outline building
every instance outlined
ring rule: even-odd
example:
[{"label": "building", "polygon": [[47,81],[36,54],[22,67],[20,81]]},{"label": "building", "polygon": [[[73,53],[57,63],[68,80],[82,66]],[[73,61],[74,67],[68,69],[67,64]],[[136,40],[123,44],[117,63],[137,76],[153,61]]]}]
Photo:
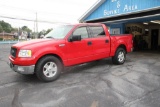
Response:
[{"label": "building", "polygon": [[133,34],[134,38],[134,45],[135,49],[139,50],[148,49],[156,50],[160,49],[160,0],[98,0],[79,20],[80,22],[84,22],[89,23],[89,22],[94,23],[96,22],[103,23],[109,28],[110,34],[125,34],[129,33]]},{"label": "building", "polygon": [[3,41],[6,40],[13,40],[15,35],[11,33],[0,33],[0,37],[2,41],[3,39]]}]

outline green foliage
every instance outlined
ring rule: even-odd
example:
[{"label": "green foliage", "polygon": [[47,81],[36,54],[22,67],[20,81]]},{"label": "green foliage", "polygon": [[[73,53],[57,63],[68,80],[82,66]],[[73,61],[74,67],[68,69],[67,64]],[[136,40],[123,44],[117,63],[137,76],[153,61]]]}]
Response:
[{"label": "green foliage", "polygon": [[33,31],[26,26],[23,26],[21,29],[24,31],[28,32],[32,32]]},{"label": "green foliage", "polygon": [[2,39],[4,38],[0,38],[0,41],[4,40]]},{"label": "green foliage", "polygon": [[52,28],[51,28],[47,30],[43,30],[39,32],[39,35],[45,35],[49,33],[49,32],[53,30]]},{"label": "green foliage", "polygon": [[18,28],[12,28],[12,31],[17,32],[18,30]]},{"label": "green foliage", "polygon": [[12,27],[9,23],[5,22],[2,20],[1,22],[0,20],[0,24],[1,28],[0,26],[0,32],[4,31],[5,32],[10,33],[12,31]]},{"label": "green foliage", "polygon": [[47,30],[45,35],[49,33],[49,32],[53,30],[52,28]]},{"label": "green foliage", "polygon": [[46,30],[43,30],[39,32],[39,35],[45,35],[46,34]]},{"label": "green foliage", "polygon": [[4,32],[3,31],[3,28],[0,24],[0,33]]},{"label": "green foliage", "polygon": [[[3,21],[4,20],[0,21],[0,33],[4,32],[3,31],[7,33],[11,33],[11,31],[17,32],[18,31],[18,28],[14,28],[11,26],[12,25],[8,23]],[[32,32],[33,31],[26,26],[21,27],[23,28],[19,28],[20,31]]]},{"label": "green foliage", "polygon": [[24,26],[20,29],[24,30],[28,28],[27,26]]}]

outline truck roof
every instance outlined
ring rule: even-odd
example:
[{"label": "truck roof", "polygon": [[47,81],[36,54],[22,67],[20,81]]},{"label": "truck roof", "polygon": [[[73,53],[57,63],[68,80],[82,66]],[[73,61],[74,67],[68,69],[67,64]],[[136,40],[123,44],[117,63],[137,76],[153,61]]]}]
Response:
[{"label": "truck roof", "polygon": [[66,24],[69,25],[101,25],[103,23],[77,23],[75,24]]}]

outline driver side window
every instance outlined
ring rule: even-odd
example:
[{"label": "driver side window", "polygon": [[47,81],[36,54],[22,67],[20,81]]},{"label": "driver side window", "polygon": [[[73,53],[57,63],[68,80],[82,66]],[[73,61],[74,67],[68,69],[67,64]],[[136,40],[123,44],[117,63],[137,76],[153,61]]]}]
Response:
[{"label": "driver side window", "polygon": [[82,39],[87,38],[88,38],[88,34],[87,29],[86,27],[80,27],[76,29],[73,33],[73,35],[81,35],[81,37]]}]

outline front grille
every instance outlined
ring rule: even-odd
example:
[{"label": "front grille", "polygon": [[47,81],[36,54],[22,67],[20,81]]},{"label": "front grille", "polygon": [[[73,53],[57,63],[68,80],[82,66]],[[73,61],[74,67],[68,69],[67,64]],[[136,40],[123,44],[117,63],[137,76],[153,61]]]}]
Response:
[{"label": "front grille", "polygon": [[16,57],[17,49],[12,47],[11,46],[10,54],[14,57]]}]

